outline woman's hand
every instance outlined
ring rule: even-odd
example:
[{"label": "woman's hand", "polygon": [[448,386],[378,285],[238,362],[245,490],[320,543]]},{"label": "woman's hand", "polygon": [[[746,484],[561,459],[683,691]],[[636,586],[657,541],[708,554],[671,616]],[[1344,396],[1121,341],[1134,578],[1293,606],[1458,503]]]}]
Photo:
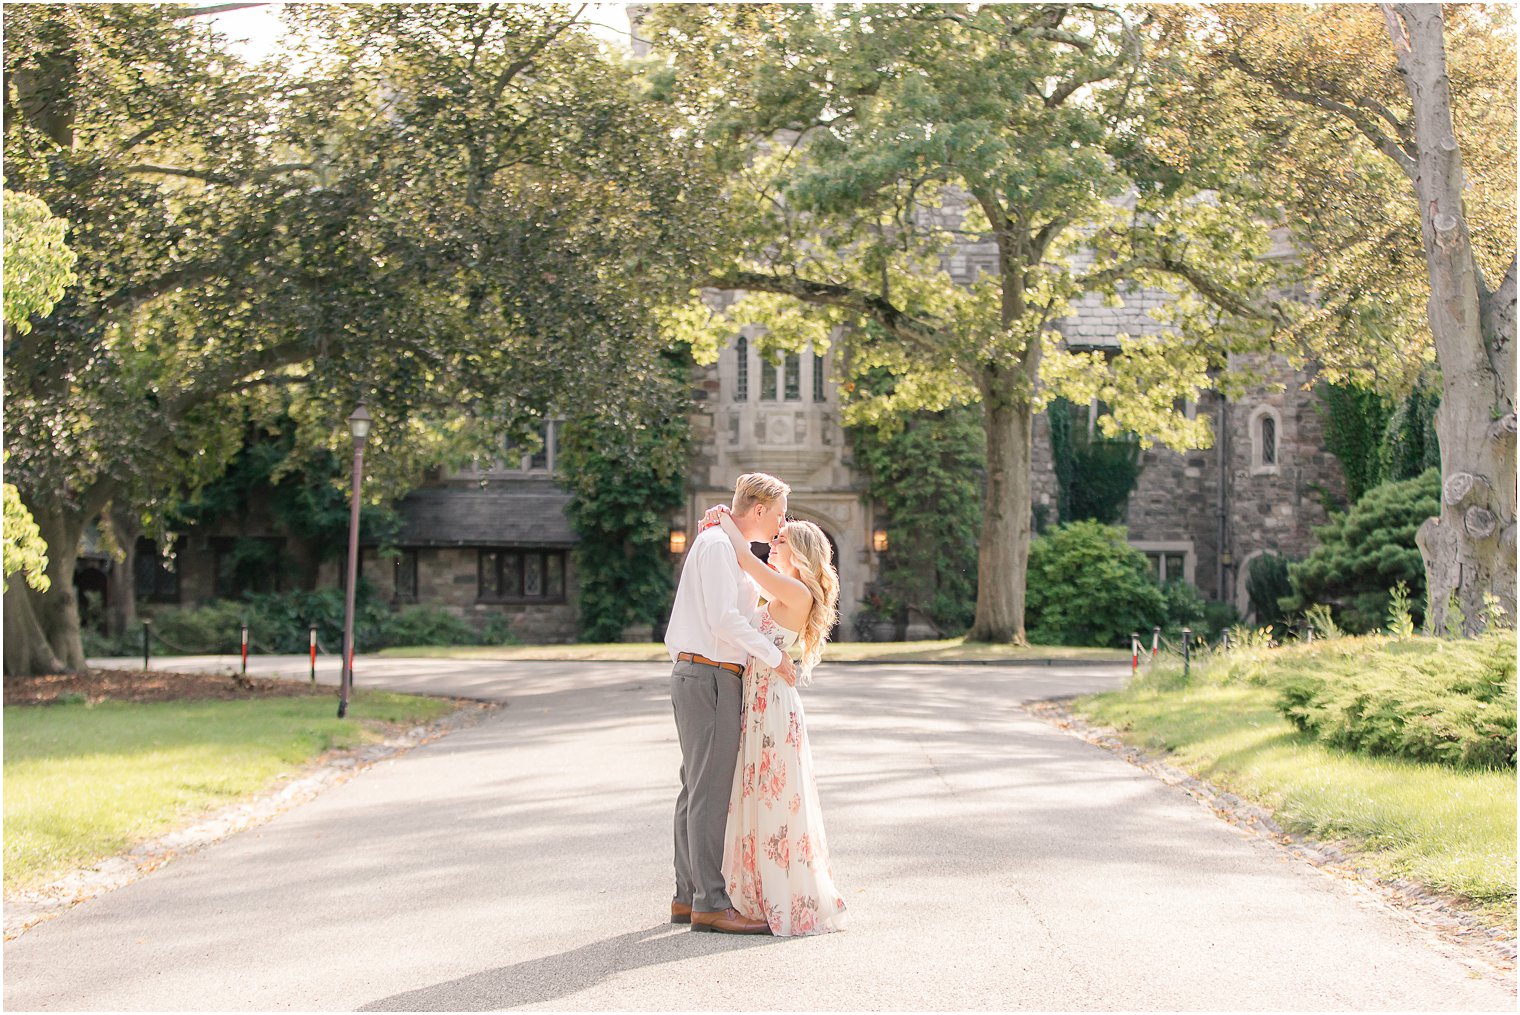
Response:
[{"label": "woman's hand", "polygon": [[699,533],[719,523],[720,518],[731,515],[730,508],[726,505],[720,504],[710,508],[703,515],[698,527]]}]

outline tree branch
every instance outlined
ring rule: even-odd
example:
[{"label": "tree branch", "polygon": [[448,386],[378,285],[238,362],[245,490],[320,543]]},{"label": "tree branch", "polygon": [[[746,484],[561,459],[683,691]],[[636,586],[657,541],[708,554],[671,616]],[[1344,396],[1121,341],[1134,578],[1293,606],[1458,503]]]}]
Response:
[{"label": "tree branch", "polygon": [[1216,306],[1239,317],[1261,321],[1275,326],[1287,323],[1288,317],[1276,303],[1255,301],[1233,291],[1209,276],[1201,268],[1173,255],[1163,254],[1151,257],[1139,257],[1072,279],[1078,290],[1085,293],[1099,291],[1117,282],[1132,280],[1138,272],[1148,270],[1170,275],[1186,282],[1197,292]]},{"label": "tree branch", "polygon": [[892,334],[927,355],[938,356],[943,353],[937,329],[932,323],[917,319],[895,306],[883,296],[839,284],[806,279],[795,275],[781,276],[752,271],[735,270],[707,277],[700,285],[723,290],[741,290],[774,293],[791,296],[806,303],[839,307],[856,311],[874,320]]},{"label": "tree branch", "polygon": [[1374,121],[1354,105],[1328,97],[1301,91],[1272,75],[1253,67],[1236,52],[1225,56],[1228,63],[1249,77],[1265,84],[1286,99],[1335,113],[1349,121],[1380,150],[1397,164],[1412,181],[1418,173],[1416,154],[1411,150],[1413,142],[1405,138],[1396,140],[1378,127]]},{"label": "tree branch", "polygon": [[243,9],[266,6],[266,3],[254,2],[245,2],[241,3],[226,3],[205,5],[190,8],[173,13],[173,18],[177,20],[210,15]]}]

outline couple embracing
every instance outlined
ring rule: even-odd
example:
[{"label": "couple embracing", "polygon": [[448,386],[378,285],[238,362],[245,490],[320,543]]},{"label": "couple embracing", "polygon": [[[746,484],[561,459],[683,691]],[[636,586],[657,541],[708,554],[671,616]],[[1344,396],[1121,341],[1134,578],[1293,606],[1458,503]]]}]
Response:
[{"label": "couple embracing", "polygon": [[[682,758],[674,831],[676,887],[671,906],[671,922],[719,933],[801,935],[843,929],[847,908],[832,879],[798,682],[806,683],[835,622],[839,589],[830,543],[818,527],[807,521],[785,521],[789,487],[776,477],[754,472],[738,478],[731,506],[709,510],[685,560],[665,639],[674,663],[671,694]],[[753,555],[750,542],[770,542],[768,563]],[[800,666],[788,654],[794,647],[800,654]]]}]

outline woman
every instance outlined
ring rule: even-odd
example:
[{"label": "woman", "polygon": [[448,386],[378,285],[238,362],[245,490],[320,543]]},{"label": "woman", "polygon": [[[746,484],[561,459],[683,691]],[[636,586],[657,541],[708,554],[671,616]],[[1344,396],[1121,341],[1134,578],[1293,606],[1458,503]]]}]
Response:
[{"label": "woman", "polygon": [[[745,674],[740,753],[729,810],[722,868],[733,907],[750,918],[765,919],[776,936],[804,935],[844,929],[847,908],[833,881],[800,694],[774,670],[752,658]],[[722,513],[720,523],[734,545],[742,568],[756,581],[768,601],[759,620],[758,628],[784,650],[801,648],[800,682],[806,684],[835,622],[839,587],[829,542],[817,526],[807,521],[789,521],[772,541],[769,564],[758,560],[730,517]]]}]

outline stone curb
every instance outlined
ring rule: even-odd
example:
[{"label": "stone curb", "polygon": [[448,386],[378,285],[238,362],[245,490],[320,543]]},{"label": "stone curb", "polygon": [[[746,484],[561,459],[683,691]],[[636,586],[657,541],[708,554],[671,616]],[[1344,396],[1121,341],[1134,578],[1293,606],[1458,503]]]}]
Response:
[{"label": "stone curb", "polygon": [[135,882],[182,855],[188,855],[236,833],[253,828],[343,782],[372,765],[481,722],[504,705],[459,698],[460,707],[440,719],[359,748],[328,752],[295,778],[255,798],[225,807],[188,827],[175,830],[37,888],[7,894],[4,899],[3,940],[10,941],[31,928],[97,896]]},{"label": "stone curb", "polygon": [[1499,982],[1512,992],[1516,989],[1517,941],[1512,931],[1487,925],[1455,900],[1407,879],[1389,880],[1363,865],[1364,853],[1347,843],[1329,843],[1283,830],[1276,822],[1271,811],[1218,788],[1168,762],[1169,753],[1138,748],[1124,742],[1116,729],[1092,725],[1070,709],[1075,696],[1028,702],[1022,706],[1029,714],[1093,745],[1104,748],[1170,786],[1174,786],[1246,836],[1262,840],[1343,884],[1351,883],[1365,896],[1411,921],[1427,940],[1462,963],[1475,973]]}]

